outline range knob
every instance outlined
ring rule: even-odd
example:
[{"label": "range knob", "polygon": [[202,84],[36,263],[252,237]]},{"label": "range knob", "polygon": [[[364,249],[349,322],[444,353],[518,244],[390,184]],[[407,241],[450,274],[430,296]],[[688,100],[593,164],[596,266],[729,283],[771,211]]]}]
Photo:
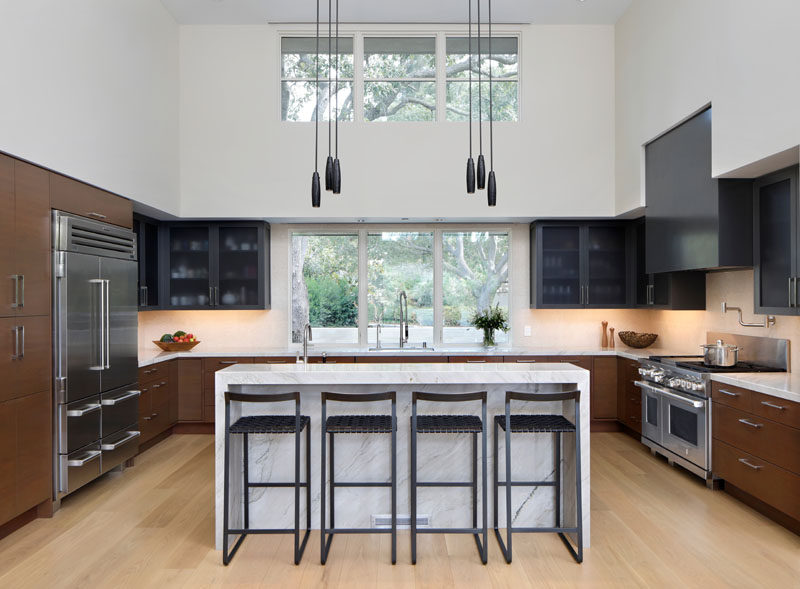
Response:
[{"label": "range knob", "polygon": [[705,385],[701,382],[694,382],[692,385],[692,390],[699,391],[705,390]]}]

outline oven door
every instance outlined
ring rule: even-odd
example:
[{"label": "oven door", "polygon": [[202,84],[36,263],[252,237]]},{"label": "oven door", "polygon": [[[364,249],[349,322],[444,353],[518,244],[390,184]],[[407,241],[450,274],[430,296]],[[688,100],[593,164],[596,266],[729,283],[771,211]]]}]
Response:
[{"label": "oven door", "polygon": [[659,392],[660,388],[643,381],[636,381],[635,385],[639,387],[642,391],[642,436],[658,444],[662,444],[662,439],[661,424],[662,420],[661,413],[661,396]]},{"label": "oven door", "polygon": [[662,432],[662,445],[667,449],[706,470],[708,469],[707,444],[707,399],[702,399],[670,390],[662,392],[661,396]]}]

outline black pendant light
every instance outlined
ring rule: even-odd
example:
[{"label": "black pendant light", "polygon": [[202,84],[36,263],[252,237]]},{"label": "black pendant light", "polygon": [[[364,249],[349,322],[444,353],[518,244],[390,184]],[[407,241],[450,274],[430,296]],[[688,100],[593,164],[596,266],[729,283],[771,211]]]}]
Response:
[{"label": "black pendant light", "polygon": [[335,0],[336,6],[335,26],[336,44],[335,53],[336,51],[335,72],[336,79],[335,86],[335,98],[336,102],[335,111],[335,158],[333,163],[332,178],[332,188],[334,194],[341,194],[341,172],[340,161],[338,155],[338,131],[339,109],[338,103],[339,89],[339,0]]},{"label": "black pendant light", "polygon": [[316,46],[315,69],[315,111],[314,115],[315,125],[315,142],[314,165],[314,171],[312,175],[312,207],[316,208],[320,207],[321,192],[320,187],[320,179],[318,171],[318,117],[319,111],[318,107],[319,91],[319,4],[319,0],[316,1]]},{"label": "black pendant light", "polygon": [[492,83],[493,74],[492,65],[492,29],[491,0],[488,0],[489,52],[489,151],[490,169],[488,181],[487,202],[490,207],[496,206],[496,198],[497,194],[495,173],[493,167],[493,106]]},{"label": "black pendant light", "polygon": [[486,184],[486,178],[485,161],[482,149],[482,75],[481,52],[481,31],[480,8],[480,0],[477,0],[477,27],[478,49],[478,58],[477,62],[478,66],[479,94],[479,101],[478,106],[479,114],[478,118],[479,136],[479,154],[477,164],[477,188],[480,190],[484,189]]},{"label": "black pendant light", "polygon": [[328,75],[327,79],[328,83],[328,102],[327,106],[328,114],[328,154],[326,162],[325,177],[325,190],[330,192],[333,188],[333,158],[331,154],[331,52],[332,46],[331,31],[332,23],[331,0],[328,0],[329,5],[328,10]]},{"label": "black pendant light", "polygon": [[468,60],[469,82],[469,156],[467,161],[466,176],[467,194],[474,194],[475,190],[475,167],[473,157],[472,132],[472,70],[473,64],[472,45],[471,12],[472,0],[468,0],[468,47],[469,55]]}]

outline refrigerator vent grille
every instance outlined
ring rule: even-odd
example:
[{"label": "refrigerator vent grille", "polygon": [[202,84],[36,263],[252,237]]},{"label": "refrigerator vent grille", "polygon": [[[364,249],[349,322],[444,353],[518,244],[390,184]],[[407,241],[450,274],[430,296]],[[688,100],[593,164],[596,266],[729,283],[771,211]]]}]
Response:
[{"label": "refrigerator vent grille", "polygon": [[133,260],[137,258],[137,246],[135,233],[127,229],[54,210],[54,243],[57,250],[74,252]]}]

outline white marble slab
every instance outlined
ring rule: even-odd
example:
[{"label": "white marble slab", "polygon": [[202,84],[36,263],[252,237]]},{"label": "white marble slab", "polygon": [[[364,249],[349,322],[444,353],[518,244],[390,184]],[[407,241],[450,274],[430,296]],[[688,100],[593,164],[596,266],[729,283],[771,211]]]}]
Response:
[{"label": "white marble slab", "polygon": [[[301,392],[302,414],[311,416],[311,526],[320,528],[320,391],[371,392],[397,391],[398,432],[397,437],[398,515],[409,515],[409,437],[412,391],[459,392],[487,390],[487,420],[503,412],[505,390],[539,392],[577,386],[582,392],[580,407],[581,431],[582,504],[585,548],[590,544],[590,503],[589,372],[569,364],[412,364],[286,365],[236,365],[216,373],[216,544],[221,547],[225,407],[222,393],[227,389],[245,392]],[[390,480],[390,437],[386,435],[336,435],[336,480]],[[471,440],[469,435],[424,434],[418,437],[418,480],[468,480],[471,472]],[[249,446],[251,480],[293,481],[294,435],[252,437]],[[419,515],[429,515],[433,527],[467,527],[471,525],[470,489],[423,488],[419,492]],[[373,515],[390,515],[389,489],[336,489],[336,526],[371,527]],[[513,437],[512,448],[514,479],[546,480],[553,476],[553,436],[549,434],[518,434]],[[250,492],[250,525],[268,527],[291,527],[293,523],[293,489],[259,489]],[[513,520],[517,526],[554,525],[554,491],[552,487],[514,488],[512,495]],[[567,526],[575,524],[575,436],[564,434],[562,444],[563,485],[562,489],[563,521]],[[242,521],[242,447],[240,438],[231,442],[231,516],[234,526]],[[558,413],[574,421],[574,402],[515,404],[514,410],[523,413]],[[232,421],[245,414],[294,413],[293,403],[271,405],[231,406]],[[377,404],[329,404],[328,414],[347,413],[390,413],[389,402]],[[465,404],[419,404],[420,413],[480,413],[480,403]],[[491,527],[493,509],[492,486],[494,430],[488,428],[488,506]],[[504,469],[504,442],[501,431],[499,446],[501,481]],[[503,492],[499,496],[500,526],[505,527]],[[305,519],[304,497],[301,493],[301,523]],[[305,473],[305,439],[303,435],[302,468]]]}]

